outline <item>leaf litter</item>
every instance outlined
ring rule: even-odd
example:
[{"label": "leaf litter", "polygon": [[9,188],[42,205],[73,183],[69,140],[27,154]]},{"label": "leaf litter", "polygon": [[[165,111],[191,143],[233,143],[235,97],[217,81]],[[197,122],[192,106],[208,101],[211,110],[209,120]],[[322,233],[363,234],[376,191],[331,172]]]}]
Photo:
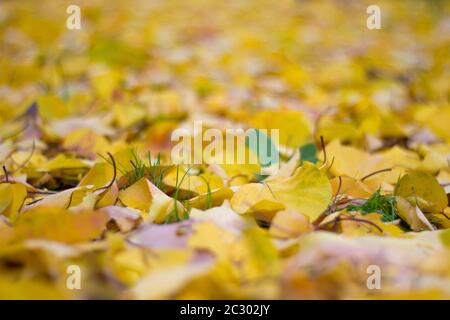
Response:
[{"label": "leaf litter", "polygon": [[[10,1],[0,3],[0,157],[0,298],[27,299],[386,299],[450,299],[450,157],[449,52],[448,21],[450,6],[446,1],[378,1],[386,13],[383,30],[371,31],[362,26],[369,3],[362,1],[344,5],[330,1],[247,1],[241,4],[201,1],[127,1],[81,1],[83,28],[74,32],[65,28],[66,11],[62,1]],[[279,172],[261,175],[262,164],[232,164],[204,163],[175,166],[170,157],[174,145],[170,135],[177,128],[189,128],[194,121],[202,121],[206,128],[218,128],[223,133],[232,128],[279,129]],[[79,291],[67,287],[68,269],[77,265],[82,273]],[[381,269],[381,287],[374,290],[366,284],[371,265]]]}]

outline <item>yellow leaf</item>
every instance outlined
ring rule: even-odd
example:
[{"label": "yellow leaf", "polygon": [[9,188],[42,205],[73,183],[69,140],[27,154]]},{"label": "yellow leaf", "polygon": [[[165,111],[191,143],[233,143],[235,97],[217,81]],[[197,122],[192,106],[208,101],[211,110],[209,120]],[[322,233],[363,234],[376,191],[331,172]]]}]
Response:
[{"label": "yellow leaf", "polygon": [[193,233],[190,237],[188,241],[188,245],[193,248],[195,248],[203,250],[207,250],[213,253],[220,259],[226,259],[229,255],[229,248],[237,239],[236,235],[211,222],[199,222],[193,226]]},{"label": "yellow leaf", "polygon": [[53,95],[46,95],[38,98],[39,114],[45,119],[53,119],[62,118],[68,116],[70,113],[64,102],[60,97]]},{"label": "yellow leaf", "polygon": [[66,136],[63,142],[63,147],[68,150],[71,151],[80,156],[88,157],[94,160],[97,154],[103,154],[110,150],[110,145],[107,139],[103,136],[96,133],[93,129],[89,128],[81,128],[73,131]]},{"label": "yellow leaf", "polygon": [[413,231],[431,230],[435,229],[428,220],[418,206],[411,205],[408,201],[401,197],[397,196],[396,199],[397,207],[399,216],[410,226]]},{"label": "yellow leaf", "polygon": [[265,277],[272,277],[277,275],[280,271],[280,265],[278,257],[278,253],[267,234],[267,232],[257,227],[250,227],[245,229],[240,244],[240,246],[235,253],[235,257],[241,262],[244,279],[253,280],[257,281]]},{"label": "yellow leaf", "polygon": [[145,178],[142,178],[136,182],[125,190],[119,192],[119,199],[123,204],[132,208],[140,210],[148,214],[148,220],[158,223],[164,222],[167,217],[173,213],[178,214],[178,219],[182,219],[186,214],[185,208],[177,201],[168,196]]},{"label": "yellow leaf", "polygon": [[58,154],[56,157],[47,162],[43,168],[48,170],[69,169],[82,168],[86,168],[89,166],[86,162],[79,159],[73,158],[66,156],[63,154]]},{"label": "yellow leaf", "polygon": [[140,211],[130,208],[126,208],[117,206],[107,206],[100,209],[100,211],[106,212],[109,216],[116,224],[118,228],[121,232],[128,232],[134,228],[138,224],[141,219]]},{"label": "yellow leaf", "polygon": [[110,98],[114,90],[119,84],[121,80],[122,76],[119,71],[115,70],[105,70],[93,76],[91,80],[92,85],[97,93],[100,97],[106,99]]},{"label": "yellow leaf", "polygon": [[23,205],[24,201],[27,196],[27,192],[26,188],[23,184],[19,183],[4,183],[0,185],[0,213],[8,217],[13,218],[16,216]]},{"label": "yellow leaf", "polygon": [[10,274],[0,273],[0,299],[5,300],[52,300],[59,299],[57,300],[67,299],[70,297],[69,292],[51,282],[36,277],[35,279],[30,279],[30,277],[22,277],[18,279]]},{"label": "yellow leaf", "polygon": [[210,190],[214,190],[223,187],[223,182],[221,178],[216,175],[205,173],[200,175],[186,174],[186,170],[174,168],[168,171],[165,175],[163,179],[163,183],[168,186],[174,189],[178,188],[180,191],[191,192],[197,195],[207,193],[209,185]]},{"label": "yellow leaf", "polygon": [[78,205],[82,201],[86,194],[86,192],[92,189],[91,186],[80,186],[78,187],[72,188],[53,194],[46,196],[39,201],[28,206],[23,209],[28,210],[38,207],[43,206],[53,206],[57,207],[66,208],[72,205]]},{"label": "yellow leaf", "polygon": [[240,215],[231,209],[228,200],[221,205],[222,206],[214,207],[204,211],[196,209],[195,208],[191,210],[189,217],[194,219],[196,221],[204,221],[213,222],[217,225],[222,227],[226,229],[236,230],[240,230],[245,224],[245,219]]},{"label": "yellow leaf", "polygon": [[343,141],[354,141],[361,138],[362,134],[360,129],[359,131],[355,124],[341,121],[336,121],[335,117],[329,116],[323,116],[320,120],[317,130],[316,137],[323,136],[327,140],[335,139],[339,139]]},{"label": "yellow leaf", "polygon": [[120,127],[125,128],[130,126],[136,123],[141,120],[145,117],[146,113],[145,109],[137,105],[130,104],[126,105],[116,104],[113,107],[113,111],[114,117]]},{"label": "yellow leaf", "polygon": [[416,118],[422,125],[427,126],[437,135],[444,139],[448,142],[450,142],[450,134],[448,129],[448,125],[450,122],[450,107],[444,107],[440,108],[434,107],[426,107],[419,109],[415,116]]},{"label": "yellow leaf", "polygon": [[259,183],[252,183],[241,186],[234,194],[230,201],[231,206],[233,210],[240,214],[254,214],[256,213],[267,214],[271,217],[277,211],[284,209],[286,207],[281,202],[276,199],[267,185]]},{"label": "yellow leaf", "polygon": [[281,177],[267,182],[268,186],[275,196],[275,199],[284,205],[286,209],[296,211],[305,215],[313,222],[328,206],[332,195],[330,182],[324,173],[323,173],[314,165],[306,161],[303,166],[297,169],[291,177]]},{"label": "yellow leaf", "polygon": [[302,112],[297,110],[265,110],[257,113],[252,117],[251,122],[254,128],[263,129],[278,129],[279,131],[280,144],[286,146],[295,148],[308,142],[311,142],[312,138],[311,124]]},{"label": "yellow leaf", "polygon": [[113,205],[115,204],[119,194],[119,190],[116,182],[114,182],[110,187],[104,190],[99,194],[99,198],[95,205],[96,208],[100,208],[108,206]]},{"label": "yellow leaf", "polygon": [[269,234],[274,237],[281,238],[294,238],[300,236],[301,234],[309,232],[312,229],[307,217],[297,212],[285,210],[277,212],[277,213],[272,221],[269,231]]},{"label": "yellow leaf", "polygon": [[125,250],[117,253],[112,257],[112,270],[115,276],[122,282],[127,285],[131,285],[137,282],[141,277],[144,274],[149,270],[149,266],[147,262],[148,258],[144,251],[135,247],[134,249]]},{"label": "yellow leaf", "polygon": [[102,163],[97,163],[85,174],[81,180],[78,185],[83,186],[91,185],[95,187],[95,188],[99,188],[104,186],[108,184],[113,177],[113,167],[109,163],[101,162]]},{"label": "yellow leaf", "polygon": [[225,187],[221,188],[200,195],[189,200],[189,205],[193,208],[202,209],[206,209],[210,206],[214,207],[222,205],[225,200],[231,199],[234,193],[230,188]]},{"label": "yellow leaf", "polygon": [[334,140],[326,145],[326,149],[328,161],[333,161],[333,164],[330,169],[330,172],[337,176],[347,176],[358,179],[376,170],[371,162],[371,156],[366,152],[350,146],[345,146],[341,144],[339,140]]},{"label": "yellow leaf", "polygon": [[448,201],[447,196],[444,189],[432,175],[420,172],[412,172],[405,175],[398,181],[394,191],[395,195],[400,196],[409,200],[413,203],[417,203],[421,210],[425,212],[438,212],[447,207]]},{"label": "yellow leaf", "polygon": [[85,211],[74,213],[68,211],[62,208],[52,207],[39,207],[23,213],[18,217],[14,224],[14,241],[18,241],[30,239],[44,239],[68,243],[73,243],[92,240],[99,237],[105,229],[109,218],[107,214],[103,212]]},{"label": "yellow leaf", "polygon": [[211,268],[211,263],[208,261],[206,262],[186,263],[157,269],[149,273],[145,276],[132,288],[126,294],[135,299],[166,299],[170,297],[194,279],[207,272]]},{"label": "yellow leaf", "polygon": [[146,178],[142,178],[129,187],[119,192],[119,198],[122,203],[127,206],[146,212],[148,212],[152,203],[152,193],[150,192],[149,183],[150,183]]},{"label": "yellow leaf", "polygon": [[93,186],[99,191],[95,191],[98,196],[96,204],[97,208],[114,205],[118,197],[119,191],[117,183],[113,182],[110,187],[109,185],[114,176],[114,171],[112,166],[108,163],[96,163],[82,179],[79,184],[79,186]]},{"label": "yellow leaf", "polygon": [[[373,234],[378,235],[399,236],[404,233],[402,229],[396,224],[382,222],[382,216],[378,213],[361,214],[352,212],[349,217],[345,216],[349,219],[347,220],[343,219],[338,222],[338,227],[341,233],[347,236],[356,236],[369,235]],[[373,223],[374,225],[368,223],[362,221],[368,221]],[[356,220],[352,220],[352,218],[359,219],[360,221]],[[375,224],[378,228],[374,227]],[[342,217],[344,215],[339,215]]]},{"label": "yellow leaf", "polygon": [[[369,185],[365,184],[364,182],[347,176],[343,176],[340,183],[338,177],[331,179],[331,183],[333,191],[333,194],[335,194],[339,191],[339,193],[354,198],[369,198],[373,193],[377,191],[378,188],[373,188]],[[340,185],[340,189],[339,189],[339,185]]]}]

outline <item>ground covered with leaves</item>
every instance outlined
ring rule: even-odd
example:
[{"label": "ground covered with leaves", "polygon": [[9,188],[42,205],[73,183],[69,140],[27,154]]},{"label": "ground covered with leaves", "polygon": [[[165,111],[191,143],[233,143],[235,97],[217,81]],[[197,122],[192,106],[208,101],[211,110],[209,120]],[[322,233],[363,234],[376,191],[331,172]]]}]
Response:
[{"label": "ground covered with leaves", "polygon": [[[0,178],[0,298],[237,299],[450,298],[450,230],[449,188],[450,184],[450,34],[449,1],[376,1],[382,11],[382,30],[367,29],[366,1],[205,1],[97,1],[80,1],[82,30],[66,29],[67,7],[72,1],[1,1],[0,6],[0,158],[3,168]],[[171,162],[171,133],[179,127],[190,128],[195,120],[201,120],[205,128],[246,128],[279,129],[280,171],[262,176],[260,164],[219,164],[177,165]],[[71,287],[69,276],[79,268],[81,289]],[[381,288],[367,278],[380,270]]]}]

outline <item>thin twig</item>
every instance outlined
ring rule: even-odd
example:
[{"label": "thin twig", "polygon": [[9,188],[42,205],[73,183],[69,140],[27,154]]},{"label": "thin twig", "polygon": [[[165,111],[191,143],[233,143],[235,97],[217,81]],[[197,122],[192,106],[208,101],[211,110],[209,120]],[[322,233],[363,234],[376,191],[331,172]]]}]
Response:
[{"label": "thin twig", "polygon": [[333,204],[328,206],[328,208],[323,212],[321,214],[313,223],[314,226],[318,226],[328,215],[328,214],[336,211],[336,206],[337,198],[340,192],[342,184],[342,179],[340,175],[338,178],[339,179],[339,183],[333,202]]},{"label": "thin twig", "polygon": [[334,228],[337,224],[337,222],[342,221],[352,221],[369,224],[370,225],[377,229],[380,233],[383,233],[383,231],[378,225],[371,221],[359,218],[352,217],[344,218],[337,217],[336,219],[328,222],[318,227],[318,229],[322,229],[325,226],[332,223],[334,224]]},{"label": "thin twig", "polygon": [[6,165],[1,166],[3,167],[3,169],[5,177],[6,183],[9,183],[9,179],[8,172],[5,166]]},{"label": "thin twig", "polygon": [[108,185],[101,187],[95,190],[96,191],[110,188],[114,183],[116,179],[117,175],[117,172],[116,163],[114,159],[114,158],[110,152],[107,152],[107,154],[110,158],[113,166],[113,176],[111,180],[108,184]]},{"label": "thin twig", "polygon": [[262,181],[261,183],[267,187],[274,198],[276,199],[275,195],[268,184],[266,182]]},{"label": "thin twig", "polygon": [[14,173],[18,171],[24,167],[31,159],[35,151],[35,141],[33,138],[32,149],[29,155],[26,160],[21,163],[13,172]]},{"label": "thin twig", "polygon": [[332,167],[334,165],[335,157],[333,156],[330,164],[326,171],[327,174]]},{"label": "thin twig", "polygon": [[386,168],[384,169],[378,170],[367,175],[360,179],[360,181],[363,181],[368,178],[377,174],[390,171],[393,169],[391,168]]},{"label": "thin twig", "polygon": [[333,205],[333,211],[335,210],[336,206],[337,198],[339,195],[342,185],[342,177],[340,176],[338,176],[339,182],[337,190],[334,198]]},{"label": "thin twig", "polygon": [[327,156],[324,140],[323,136],[320,136],[320,142],[323,154],[323,163],[320,169],[325,166],[326,166],[327,162]]}]

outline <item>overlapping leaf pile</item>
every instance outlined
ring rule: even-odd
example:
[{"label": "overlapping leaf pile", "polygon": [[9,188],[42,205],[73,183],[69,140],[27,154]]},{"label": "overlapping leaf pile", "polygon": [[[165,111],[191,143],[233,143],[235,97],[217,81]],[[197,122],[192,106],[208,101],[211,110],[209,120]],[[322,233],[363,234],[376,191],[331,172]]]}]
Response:
[{"label": "overlapping leaf pile", "polygon": [[[449,3],[445,1],[378,1],[382,11],[382,30],[367,30],[365,1],[107,1],[81,1],[82,30],[66,30],[66,1],[9,1],[0,3],[0,160],[3,166],[0,187],[0,298],[118,298],[141,299],[170,298],[450,298],[450,230],[448,197],[450,182],[450,71],[448,61],[450,52]],[[206,128],[247,128],[280,129],[280,171],[276,174],[262,177],[260,165],[174,165],[170,160],[172,130],[190,126],[200,119]],[[81,290],[67,288],[68,266],[81,267]],[[381,270],[381,289],[371,290],[367,283],[369,267],[375,265]]]}]

